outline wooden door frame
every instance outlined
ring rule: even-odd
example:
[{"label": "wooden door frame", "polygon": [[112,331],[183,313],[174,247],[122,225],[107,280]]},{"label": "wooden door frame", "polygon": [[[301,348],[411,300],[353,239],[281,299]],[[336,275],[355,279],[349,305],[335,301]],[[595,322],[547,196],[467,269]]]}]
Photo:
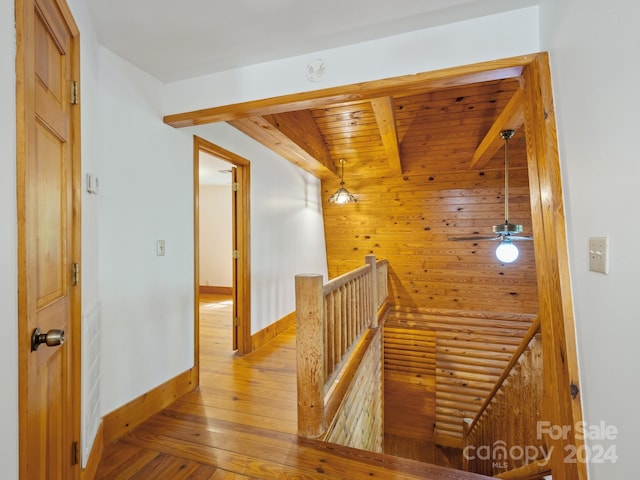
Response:
[{"label": "wooden door frame", "polygon": [[534,237],[540,316],[544,347],[544,392],[551,400],[544,407],[544,416],[555,425],[568,427],[572,434],[553,443],[552,467],[561,477],[569,479],[586,479],[586,465],[582,463],[568,464],[563,462],[569,444],[580,445],[583,441],[574,437],[576,423],[582,422],[582,412],[574,320],[559,158],[548,53],[538,53],[427,72],[246,102],[166,115],[163,122],[177,128],[239,119],[331,105],[339,101],[365,99],[402,92],[409,93],[455,85],[459,86],[499,78],[520,76],[523,81],[525,127]]},{"label": "wooden door frame", "polygon": [[[16,37],[17,41],[16,60],[16,137],[18,244],[18,300],[19,410],[19,478],[27,478],[27,464],[33,461],[26,448],[28,427],[26,410],[28,389],[28,362],[31,351],[31,332],[28,327],[29,310],[27,302],[26,241],[28,233],[25,228],[26,208],[26,164],[31,152],[33,140],[33,119],[35,115],[34,90],[34,53],[36,47],[33,34],[34,14],[36,0],[15,0]],[[67,335],[71,358],[69,375],[72,383],[72,418],[68,420],[71,431],[72,441],[78,441],[78,463],[71,468],[73,478],[79,478],[81,462],[80,432],[81,428],[81,281],[70,289],[70,330]],[[72,232],[71,259],[80,266],[81,254],[81,165],[80,106],[71,107],[71,126],[69,143],[72,173],[72,216],[70,224]],[[58,8],[71,32],[71,79],[80,82],[80,46],[79,29],[65,0],[51,0]]]},{"label": "wooden door frame", "polygon": [[237,245],[239,256],[237,260],[237,280],[233,286],[234,300],[237,304],[238,320],[238,354],[246,354],[251,352],[251,287],[250,264],[250,161],[195,135],[194,135],[193,159],[194,181],[194,288],[195,316],[194,341],[195,369],[199,379],[199,361],[200,343],[199,291],[200,275],[199,271],[200,255],[199,226],[199,155],[201,151],[213,155],[234,165],[237,169],[238,188],[237,195],[237,223],[236,227]]},{"label": "wooden door frame", "polygon": [[570,277],[561,176],[551,78],[548,54],[542,53],[535,56],[523,71],[524,121],[526,141],[535,254],[543,353],[543,387],[546,403],[542,408],[547,418],[552,424],[566,429],[567,433],[563,438],[545,438],[548,447],[553,449],[551,464],[553,475],[569,480],[587,480],[587,466],[584,462],[569,463],[565,460],[572,450],[570,446],[583,447],[584,439],[576,438],[577,426],[583,419]]}]

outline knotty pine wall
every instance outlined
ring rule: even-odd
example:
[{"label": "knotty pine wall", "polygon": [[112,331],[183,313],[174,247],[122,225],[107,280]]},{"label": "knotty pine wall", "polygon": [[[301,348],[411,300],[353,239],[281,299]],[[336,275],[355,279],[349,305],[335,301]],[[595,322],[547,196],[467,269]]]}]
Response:
[{"label": "knotty pine wall", "polygon": [[[476,232],[482,235],[492,235],[491,225],[504,222],[504,172],[499,151],[496,161],[492,161],[493,169],[429,173],[428,159],[424,159],[424,168],[415,168],[401,176],[371,177],[344,169],[346,187],[359,198],[357,203],[348,205],[327,205],[328,197],[339,187],[339,180],[323,181],[324,220],[329,274],[331,278],[359,267],[363,255],[372,254],[389,260],[391,302],[402,307],[455,309],[510,313],[536,313],[538,302],[533,242],[519,242],[520,258],[513,264],[501,264],[495,257],[496,241],[448,241],[449,237],[468,236]],[[518,149],[512,147],[510,175],[510,222],[524,225],[524,234],[531,234],[531,220],[528,179],[523,141]]]},{"label": "knotty pine wall", "polygon": [[333,422],[329,427],[324,437],[325,441],[355,448],[376,452],[383,452],[384,427],[383,420],[383,360],[383,329],[379,327],[352,381],[349,389],[337,413]]}]

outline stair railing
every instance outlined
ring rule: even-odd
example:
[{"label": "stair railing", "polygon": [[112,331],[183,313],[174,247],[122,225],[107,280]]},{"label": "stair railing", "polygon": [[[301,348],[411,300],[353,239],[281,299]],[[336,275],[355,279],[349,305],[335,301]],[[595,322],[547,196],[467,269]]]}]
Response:
[{"label": "stair railing", "polygon": [[[369,397],[370,404],[381,408],[382,402],[382,336],[379,328],[379,318],[385,319],[386,309],[388,264],[386,260],[376,261],[375,255],[367,255],[365,265],[334,279],[323,285],[323,276],[315,274],[296,275],[296,315],[298,410],[298,436],[310,438],[323,438],[332,425],[340,408],[348,403],[345,399],[357,381],[357,372],[362,366],[363,358],[379,363],[374,370],[381,377],[374,384],[379,386],[376,391],[360,392],[360,396]],[[372,349],[380,355],[366,355]],[[382,424],[374,428],[379,429],[382,439]],[[377,437],[379,433],[371,433],[371,437]]]},{"label": "stair railing", "polygon": [[533,471],[545,471],[548,452],[543,439],[536,433],[542,409],[543,398],[542,385],[543,366],[540,333],[540,319],[536,318],[529,329],[474,419],[465,425],[463,460],[464,469],[473,472],[493,476],[506,475],[501,478],[533,478],[525,476]]}]

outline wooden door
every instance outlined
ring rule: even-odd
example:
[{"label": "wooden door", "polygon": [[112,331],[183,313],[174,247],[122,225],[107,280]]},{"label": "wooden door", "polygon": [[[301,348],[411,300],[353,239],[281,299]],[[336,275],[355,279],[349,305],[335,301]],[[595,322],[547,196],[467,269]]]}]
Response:
[{"label": "wooden door", "polygon": [[[17,94],[19,278],[20,430],[20,478],[70,480],[78,477],[79,406],[79,315],[80,299],[77,264],[79,260],[79,182],[78,115],[74,81],[78,71],[77,30],[67,6],[56,0],[24,0],[16,2],[17,54]],[[39,338],[34,336],[38,329],[43,333]]]},{"label": "wooden door", "polygon": [[233,165],[232,169],[232,246],[233,250],[232,261],[232,299],[233,303],[232,314],[232,344],[233,350],[238,350],[238,331],[239,327],[238,298],[238,269],[239,259],[238,236],[238,213],[237,208],[238,204],[237,200],[239,187],[237,172],[237,166]]}]

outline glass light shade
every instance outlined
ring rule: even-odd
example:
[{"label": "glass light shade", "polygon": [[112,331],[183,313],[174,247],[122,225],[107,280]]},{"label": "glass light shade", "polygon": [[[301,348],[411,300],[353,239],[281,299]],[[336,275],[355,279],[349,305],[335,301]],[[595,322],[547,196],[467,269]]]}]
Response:
[{"label": "glass light shade", "polygon": [[344,186],[344,164],[347,160],[341,157],[340,161],[341,167],[340,188],[328,199],[328,203],[332,204],[343,205],[357,202],[357,200]]},{"label": "glass light shade", "polygon": [[506,263],[511,263],[515,261],[519,256],[519,251],[515,244],[513,244],[511,240],[507,239],[503,239],[500,243],[496,249],[496,256],[501,262]]},{"label": "glass light shade", "polygon": [[329,203],[334,204],[341,205],[345,204],[354,203],[358,200],[344,187],[340,187],[329,199]]}]

